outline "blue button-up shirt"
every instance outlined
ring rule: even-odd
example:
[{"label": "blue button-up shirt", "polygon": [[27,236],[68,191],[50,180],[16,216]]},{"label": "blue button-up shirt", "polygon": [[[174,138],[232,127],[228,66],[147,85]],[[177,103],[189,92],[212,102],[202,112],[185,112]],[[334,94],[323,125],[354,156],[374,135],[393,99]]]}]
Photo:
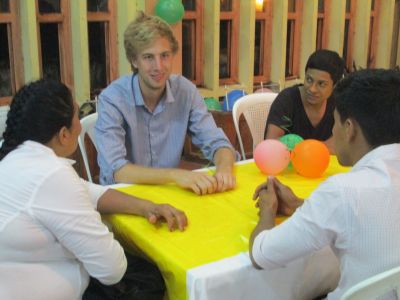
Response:
[{"label": "blue button-up shirt", "polygon": [[95,128],[96,141],[98,152],[98,161],[100,168],[100,182],[105,185],[114,183],[113,173],[128,163],[132,163],[144,166],[163,168],[177,167],[181,159],[186,133],[192,137],[192,142],[201,149],[203,154],[208,160],[212,160],[216,150],[222,147],[233,148],[222,130],[217,127],[212,116],[207,110],[203,99],[193,84],[182,76],[171,75],[166,84],[166,92],[152,113],[147,109],[142,96],[137,75],[126,75],[115,81],[100,94],[98,109],[99,116]]}]

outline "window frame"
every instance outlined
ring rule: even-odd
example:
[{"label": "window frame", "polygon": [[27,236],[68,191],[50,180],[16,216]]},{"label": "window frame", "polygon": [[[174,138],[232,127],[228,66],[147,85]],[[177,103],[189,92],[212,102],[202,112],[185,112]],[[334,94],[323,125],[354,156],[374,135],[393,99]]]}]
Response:
[{"label": "window frame", "polygon": [[[317,21],[316,45],[316,50],[322,49],[326,49],[327,45],[329,30],[328,31],[329,19],[330,15],[327,13],[330,9],[331,4],[331,0],[323,0],[324,2],[324,12],[322,13],[318,12]],[[321,33],[318,29],[318,22],[321,21],[322,23],[322,30]]]},{"label": "window frame", "polygon": [[[347,71],[351,72],[353,69],[353,44],[355,28],[355,13],[357,2],[357,0],[350,0],[351,2],[350,8],[350,12],[345,12],[345,22],[348,21],[349,23],[348,31],[347,36],[344,36],[344,39],[347,39],[347,42],[346,57],[344,57],[347,70]],[[343,54],[344,52],[345,43],[343,43]]]},{"label": "window frame", "polygon": [[[117,35],[116,12],[116,0],[108,0],[108,11],[106,12],[101,11],[97,12],[91,12],[87,11],[87,21],[89,26],[89,22],[105,22],[105,39],[106,63],[105,61],[106,69],[106,79],[107,85],[111,83],[114,80],[118,78],[118,64],[117,41]],[[90,39],[88,35],[88,44]],[[90,90],[91,95],[93,90]],[[89,57],[90,59],[90,52]]]},{"label": "window frame", "polygon": [[[194,70],[193,74],[195,78],[187,78],[190,80],[197,86],[201,86],[204,84],[203,73],[203,53],[204,49],[203,34],[203,15],[204,9],[203,5],[204,0],[195,0],[196,10],[185,10],[184,14],[183,21],[194,21],[195,30],[191,33],[195,35],[191,37],[191,44],[195,46],[193,46],[191,55],[194,59],[194,64],[193,66]],[[183,60],[181,64],[184,64]]]},{"label": "window frame", "polygon": [[261,35],[260,47],[261,46],[260,53],[261,51],[259,66],[260,70],[264,70],[261,75],[254,75],[253,82],[257,84],[262,82],[265,83],[269,82],[271,78],[271,64],[272,42],[272,1],[268,1],[264,0],[263,5],[263,11],[256,11],[255,22],[262,21],[261,31],[260,35]]},{"label": "window frame", "polygon": [[20,36],[19,9],[18,1],[9,0],[9,12],[0,12],[0,24],[6,24],[7,28],[7,35],[9,51],[9,59],[10,69],[11,85],[12,95],[10,96],[0,97],[0,106],[10,105],[13,96],[16,92],[23,84],[23,75],[22,52]]},{"label": "window frame", "polygon": [[[369,35],[368,42],[367,66],[367,68],[374,68],[375,66],[377,50],[377,44],[376,42],[379,31],[379,23],[380,14],[381,0],[375,0],[374,6],[374,10],[371,10],[370,21]],[[371,29],[372,26],[372,31]]]},{"label": "window frame", "polygon": [[37,35],[38,43],[39,65],[40,76],[43,76],[42,47],[41,44],[41,38],[40,25],[43,23],[56,23],[58,30],[59,59],[60,69],[60,77],[62,82],[73,91],[73,72],[72,68],[73,64],[72,59],[72,45],[71,26],[70,21],[71,17],[70,6],[70,0],[60,0],[60,13],[51,13],[41,14],[39,11],[39,0],[35,0],[36,10]]},{"label": "window frame", "polygon": [[[232,0],[232,11],[220,11],[220,17],[219,24],[221,24],[221,21],[231,21],[231,25],[230,36],[228,36],[228,67],[230,71],[230,76],[226,78],[220,78],[218,75],[219,81],[219,86],[229,85],[238,83],[238,53],[239,43],[238,45],[239,37],[239,27],[240,15],[239,10],[240,4],[238,0]],[[219,48],[219,54],[221,49]]]},{"label": "window frame", "polygon": [[[285,60],[285,79],[288,80],[295,79],[300,77],[299,71],[300,65],[300,50],[302,18],[303,4],[302,0],[295,0],[295,12],[288,12],[287,17],[287,24],[290,21],[294,22],[294,29],[292,33],[292,37],[290,40],[293,40],[293,45],[289,44],[288,48],[289,39],[286,39],[286,51],[285,58],[287,55],[287,51],[289,51],[289,61]],[[288,62],[292,70],[291,74],[286,74],[286,69]]]}]

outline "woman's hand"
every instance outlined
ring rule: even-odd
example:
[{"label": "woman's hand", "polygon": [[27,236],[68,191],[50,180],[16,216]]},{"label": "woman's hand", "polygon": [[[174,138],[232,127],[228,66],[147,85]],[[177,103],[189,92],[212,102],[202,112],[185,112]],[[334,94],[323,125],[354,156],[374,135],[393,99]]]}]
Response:
[{"label": "woman's hand", "polygon": [[184,212],[175,208],[168,204],[157,204],[153,203],[148,209],[145,213],[145,216],[151,224],[155,224],[162,221],[166,222],[170,231],[174,231],[175,229],[179,229],[180,231],[184,231],[188,224],[187,218]]}]

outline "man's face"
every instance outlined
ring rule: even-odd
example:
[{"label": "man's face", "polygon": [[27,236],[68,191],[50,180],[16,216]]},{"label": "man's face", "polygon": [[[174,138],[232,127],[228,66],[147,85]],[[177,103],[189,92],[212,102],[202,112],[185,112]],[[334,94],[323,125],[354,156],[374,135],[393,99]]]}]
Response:
[{"label": "man's face", "polygon": [[332,93],[334,85],[331,77],[329,73],[325,71],[320,71],[322,70],[308,68],[305,73],[304,88],[306,100],[310,105],[317,105],[321,104],[329,98]]},{"label": "man's face", "polygon": [[344,166],[351,166],[352,164],[348,154],[351,150],[349,146],[348,141],[346,134],[346,121],[343,123],[341,122],[339,114],[335,108],[334,115],[334,125],[332,131],[333,140],[334,144],[334,148],[336,153],[337,158],[340,164]]},{"label": "man's face", "polygon": [[136,59],[131,62],[138,69],[139,81],[141,86],[142,92],[151,91],[164,90],[166,84],[166,80],[168,79],[171,72],[173,59],[174,56],[172,52],[170,42],[165,38],[162,37],[155,40],[156,41],[138,54]]}]

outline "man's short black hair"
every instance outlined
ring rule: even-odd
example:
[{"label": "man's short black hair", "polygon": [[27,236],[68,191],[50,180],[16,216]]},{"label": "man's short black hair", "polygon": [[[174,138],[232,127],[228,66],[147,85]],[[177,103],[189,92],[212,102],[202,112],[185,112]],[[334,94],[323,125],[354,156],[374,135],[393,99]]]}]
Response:
[{"label": "man's short black hair", "polygon": [[342,122],[349,118],[355,120],[359,125],[369,145],[374,148],[382,145],[396,143],[400,143],[400,72],[396,70],[367,69],[352,73],[345,78],[338,82],[334,90],[336,109]]},{"label": "man's short black hair", "polygon": [[332,80],[334,84],[343,77],[345,66],[343,59],[336,52],[329,50],[324,49],[322,50],[318,50],[311,54],[309,58],[305,67],[305,71],[310,68],[324,71],[330,74]]}]

